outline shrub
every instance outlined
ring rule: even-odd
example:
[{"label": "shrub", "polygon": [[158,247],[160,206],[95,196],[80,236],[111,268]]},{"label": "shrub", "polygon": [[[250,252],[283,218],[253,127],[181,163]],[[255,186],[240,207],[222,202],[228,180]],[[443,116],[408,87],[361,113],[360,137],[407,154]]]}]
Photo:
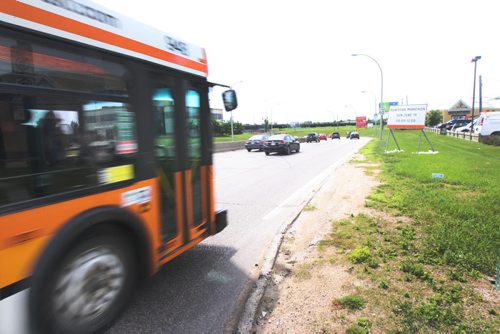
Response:
[{"label": "shrub", "polygon": [[354,324],[346,330],[346,334],[369,334],[370,332],[367,328],[361,327],[356,324]]},{"label": "shrub", "polygon": [[371,327],[371,323],[369,319],[364,317],[359,317],[357,321],[357,325],[360,327],[366,328],[370,328]]},{"label": "shrub", "polygon": [[338,302],[340,305],[352,311],[359,310],[363,308],[365,304],[365,301],[361,296],[357,295],[348,295],[339,299]]},{"label": "shrub", "polygon": [[350,252],[348,256],[348,258],[351,262],[356,263],[367,263],[371,258],[371,253],[368,247],[364,246],[362,247],[358,247]]},{"label": "shrub", "polygon": [[406,273],[410,274],[422,280],[432,282],[432,278],[429,273],[425,271],[423,265],[407,261],[402,264],[401,270]]}]

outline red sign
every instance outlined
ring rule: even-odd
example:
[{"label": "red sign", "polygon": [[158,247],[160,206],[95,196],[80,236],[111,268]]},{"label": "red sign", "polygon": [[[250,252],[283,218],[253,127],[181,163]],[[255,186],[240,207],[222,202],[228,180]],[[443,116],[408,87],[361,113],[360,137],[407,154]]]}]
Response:
[{"label": "red sign", "polygon": [[361,117],[356,117],[356,128],[366,128],[367,126],[367,121],[366,116],[359,116]]}]

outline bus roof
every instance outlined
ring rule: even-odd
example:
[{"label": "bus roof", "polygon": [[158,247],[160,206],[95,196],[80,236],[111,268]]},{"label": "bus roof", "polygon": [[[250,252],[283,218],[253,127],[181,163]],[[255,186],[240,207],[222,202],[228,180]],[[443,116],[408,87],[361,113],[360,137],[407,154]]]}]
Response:
[{"label": "bus roof", "polygon": [[0,21],[64,38],[149,61],[204,77],[208,77],[208,71],[205,52],[203,48],[193,45],[103,7],[87,0],[0,0]]}]

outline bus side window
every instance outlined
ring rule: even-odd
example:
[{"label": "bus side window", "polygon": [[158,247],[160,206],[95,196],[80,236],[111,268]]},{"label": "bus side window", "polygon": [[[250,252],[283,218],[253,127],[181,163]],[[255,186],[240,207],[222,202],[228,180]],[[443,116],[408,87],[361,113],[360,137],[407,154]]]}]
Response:
[{"label": "bus side window", "polygon": [[129,157],[137,152],[138,146],[136,139],[135,126],[135,117],[126,103],[107,101],[90,101],[83,106],[83,119],[84,127],[83,131],[85,148],[88,155],[83,158],[89,158],[98,163],[110,163],[113,159],[120,160],[120,157]]},{"label": "bus side window", "polygon": [[174,100],[170,89],[166,88],[159,88],[154,91],[153,100],[153,105],[155,109],[156,125],[156,138],[155,149],[157,157],[168,158],[174,159],[175,155],[174,118]]},{"label": "bus side window", "polygon": [[[30,96],[24,101],[30,101],[29,105],[22,106],[29,117],[25,120],[17,121],[13,112],[2,112],[4,118],[1,123],[2,135],[2,172],[0,176],[0,205],[8,204],[114,182],[123,181],[133,178],[133,160],[136,156],[137,146],[135,128],[135,118],[127,103],[104,101],[86,101],[85,99],[41,96]],[[127,173],[121,173],[119,179],[111,172],[110,167],[128,165]],[[16,97],[9,97],[11,102]],[[11,189],[17,189],[14,193]]]},{"label": "bus side window", "polygon": [[188,90],[186,93],[186,102],[188,134],[189,141],[188,142],[188,156],[190,160],[197,160],[201,159],[201,147],[200,114],[200,97],[199,93],[193,90]]},{"label": "bus side window", "polygon": [[78,48],[70,48],[64,44],[19,33],[12,34],[3,28],[0,37],[0,86],[9,85],[9,89],[0,94],[0,207],[32,199],[73,192],[106,184],[134,179],[134,166],[138,148],[135,126],[135,115],[129,103],[128,88],[130,73],[126,63],[119,62],[112,56],[93,51],[83,52]]}]

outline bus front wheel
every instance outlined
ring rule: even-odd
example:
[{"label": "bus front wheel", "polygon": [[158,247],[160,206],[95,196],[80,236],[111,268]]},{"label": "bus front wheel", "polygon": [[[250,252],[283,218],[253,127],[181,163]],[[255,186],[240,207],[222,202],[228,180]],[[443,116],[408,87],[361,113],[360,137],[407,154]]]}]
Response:
[{"label": "bus front wheel", "polygon": [[52,274],[48,276],[44,287],[33,284],[33,292],[37,298],[31,299],[34,304],[30,309],[39,312],[35,318],[38,322],[37,327],[52,333],[73,333],[100,332],[109,327],[122,311],[133,291],[136,280],[136,258],[125,236],[98,235],[81,241],[63,257],[61,261],[56,265]]}]

